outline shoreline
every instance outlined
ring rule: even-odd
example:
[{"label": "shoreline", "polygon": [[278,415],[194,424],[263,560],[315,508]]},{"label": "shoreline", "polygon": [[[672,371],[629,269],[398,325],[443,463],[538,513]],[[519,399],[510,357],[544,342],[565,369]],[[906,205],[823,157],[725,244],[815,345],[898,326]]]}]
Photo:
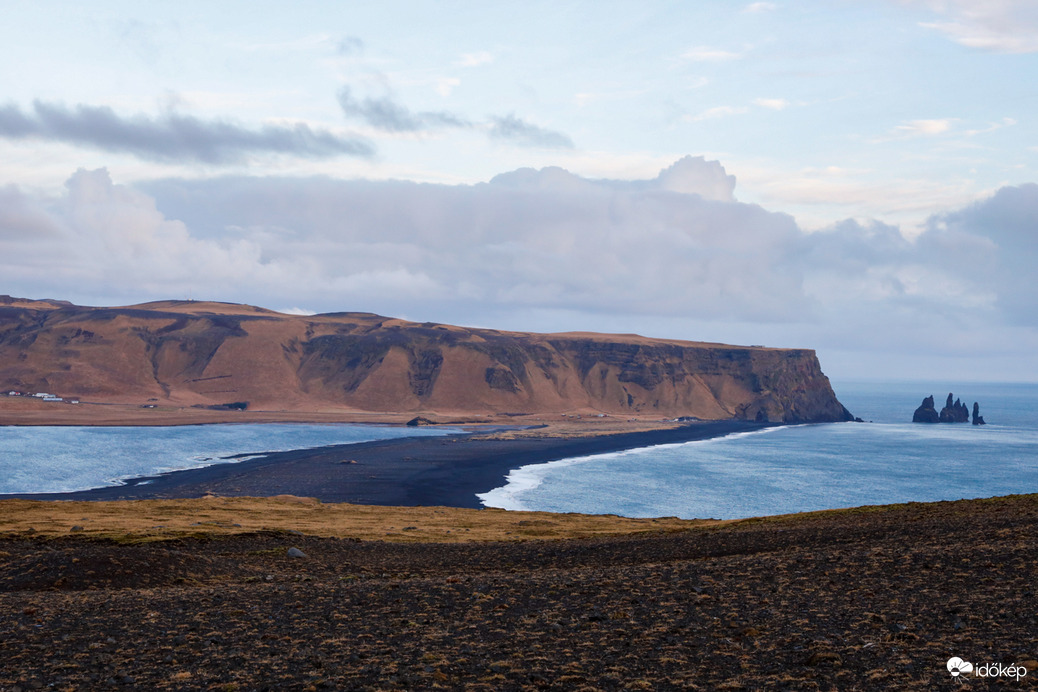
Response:
[{"label": "shoreline", "polygon": [[677,427],[643,431],[568,437],[528,434],[507,439],[479,437],[472,433],[427,437],[412,437],[271,453],[238,462],[225,462],[203,467],[129,479],[120,485],[63,493],[21,493],[0,495],[0,499],[69,500],[126,500],[196,498],[208,495],[264,497],[289,494],[331,502],[389,506],[442,506],[466,508],[484,508],[477,495],[506,485],[508,472],[523,466],[663,444],[696,441],[776,426],[772,424],[728,420],[697,422]]}]

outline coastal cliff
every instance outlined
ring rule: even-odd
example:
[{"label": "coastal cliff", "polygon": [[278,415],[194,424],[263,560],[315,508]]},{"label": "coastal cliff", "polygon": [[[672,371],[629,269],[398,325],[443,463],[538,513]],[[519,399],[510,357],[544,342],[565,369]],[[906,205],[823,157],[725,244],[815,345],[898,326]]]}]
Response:
[{"label": "coastal cliff", "polygon": [[812,350],[739,346],[589,333],[534,334],[411,322],[364,313],[335,313],[307,316],[288,315],[250,306],[211,302],[167,301],[112,308],[79,307],[62,301],[35,301],[0,297],[0,388],[21,393],[46,392],[93,402],[188,407],[230,407],[283,411],[338,410],[435,413],[448,415],[552,412],[787,422],[827,422],[853,419],[837,399]]}]

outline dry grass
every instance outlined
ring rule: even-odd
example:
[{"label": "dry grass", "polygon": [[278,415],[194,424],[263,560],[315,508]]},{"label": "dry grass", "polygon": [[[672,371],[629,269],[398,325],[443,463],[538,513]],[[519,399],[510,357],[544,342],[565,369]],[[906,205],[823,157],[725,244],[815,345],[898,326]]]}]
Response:
[{"label": "dry grass", "polygon": [[608,515],[556,514],[541,512],[515,512],[496,509],[481,510],[438,507],[390,507],[319,502],[314,499],[284,495],[271,498],[211,497],[196,499],[116,501],[112,502],[9,500],[0,501],[0,538],[28,534],[44,537],[75,535],[141,542],[204,534],[226,535],[266,531],[297,531],[308,535],[345,537],[398,542],[456,542],[575,538],[686,530],[719,522],[682,520],[674,518],[635,519]]}]

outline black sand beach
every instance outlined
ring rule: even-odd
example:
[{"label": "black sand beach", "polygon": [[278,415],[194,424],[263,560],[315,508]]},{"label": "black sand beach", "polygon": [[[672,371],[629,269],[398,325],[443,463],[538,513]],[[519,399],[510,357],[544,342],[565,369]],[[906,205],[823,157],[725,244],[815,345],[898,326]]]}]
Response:
[{"label": "black sand beach", "polygon": [[201,497],[207,494],[263,497],[287,494],[317,498],[322,501],[394,506],[443,506],[477,508],[481,505],[476,495],[503,485],[508,472],[521,466],[587,455],[614,452],[640,447],[705,439],[760,429],[768,424],[739,421],[695,422],[676,428],[606,435],[574,437],[524,436],[513,439],[492,439],[468,434],[406,438],[274,453],[237,463],[226,463],[128,480],[126,484],[68,493],[0,495],[0,499],[81,500],[156,499]]}]

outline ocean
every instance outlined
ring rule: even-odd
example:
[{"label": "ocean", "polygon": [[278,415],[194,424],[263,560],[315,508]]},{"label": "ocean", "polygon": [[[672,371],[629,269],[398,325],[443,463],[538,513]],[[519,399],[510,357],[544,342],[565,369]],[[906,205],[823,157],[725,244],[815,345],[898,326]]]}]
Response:
[{"label": "ocean", "polygon": [[[1038,492],[1038,385],[1023,384],[834,382],[837,396],[853,414],[869,422],[788,426],[708,440],[651,447],[527,466],[511,472],[504,486],[479,495],[483,505],[507,509],[612,514],[634,517],[666,516],[729,519],[857,506],[918,501],[923,502]],[[950,390],[971,408],[975,400],[988,424],[911,424],[912,414],[925,396],[933,394],[940,410]]]},{"label": "ocean", "polygon": [[333,424],[213,424],[203,425],[157,427],[33,426],[0,426],[0,493],[38,493],[69,492],[119,484],[122,479],[154,475],[169,471],[242,461],[241,454],[256,456],[264,453],[411,436],[443,435],[461,430],[442,428]]},{"label": "ocean", "polygon": [[[502,485],[478,496],[484,505],[508,509],[613,514],[636,517],[667,516],[726,519],[875,504],[962,499],[1038,491],[1038,385],[1023,384],[835,382],[837,395],[853,414],[870,422],[787,426],[709,440],[659,446],[532,465],[512,471]],[[442,435],[459,430],[362,425],[229,424],[167,427],[0,427],[0,493],[66,492],[118,484],[122,479],[239,460],[227,457],[416,435]],[[934,395],[939,409],[950,390],[970,407],[977,400],[988,425],[910,423],[912,414],[925,395]]]}]

